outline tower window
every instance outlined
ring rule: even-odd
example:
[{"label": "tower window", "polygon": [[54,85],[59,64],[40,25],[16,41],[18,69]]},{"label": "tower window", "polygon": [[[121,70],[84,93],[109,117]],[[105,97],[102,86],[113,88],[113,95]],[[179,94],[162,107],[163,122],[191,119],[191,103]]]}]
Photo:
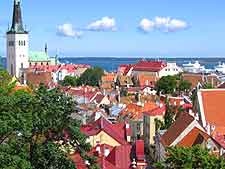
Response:
[{"label": "tower window", "polygon": [[21,63],[21,69],[23,69],[23,63]]},{"label": "tower window", "polygon": [[8,44],[10,46],[14,46],[14,41],[9,41]]},{"label": "tower window", "polygon": [[13,64],[11,64],[11,75],[13,75]]},{"label": "tower window", "polygon": [[25,47],[26,43],[24,40],[24,45]]}]

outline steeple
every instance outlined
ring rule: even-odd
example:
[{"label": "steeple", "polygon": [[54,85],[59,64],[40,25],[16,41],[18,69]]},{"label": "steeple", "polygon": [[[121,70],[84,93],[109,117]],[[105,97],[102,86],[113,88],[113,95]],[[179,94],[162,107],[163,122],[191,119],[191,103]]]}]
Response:
[{"label": "steeple", "polygon": [[21,1],[20,3],[20,0],[14,0],[14,6],[13,13],[12,24],[11,29],[6,33],[26,33],[24,34],[28,33],[27,30],[26,32],[23,26],[22,17],[22,11],[20,5]]}]

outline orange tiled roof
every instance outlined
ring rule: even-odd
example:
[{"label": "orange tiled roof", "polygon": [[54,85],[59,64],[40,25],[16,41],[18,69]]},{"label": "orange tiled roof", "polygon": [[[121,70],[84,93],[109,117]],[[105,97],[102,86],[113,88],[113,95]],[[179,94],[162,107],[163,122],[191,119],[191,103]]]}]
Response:
[{"label": "orange tiled roof", "polygon": [[191,82],[192,86],[192,88],[196,87],[198,83],[211,83],[214,85],[212,86],[217,86],[220,82],[216,75],[209,75],[195,74],[189,73],[185,73],[181,76],[183,76],[183,79],[188,81]]},{"label": "orange tiled roof", "polygon": [[207,90],[202,90],[200,91],[202,99],[202,101],[204,112],[206,122],[210,124],[210,125],[214,125],[216,128],[219,127],[225,127],[225,89],[211,89]]},{"label": "orange tiled roof", "polygon": [[102,82],[114,82],[115,76],[116,75],[112,73],[108,73],[110,74],[107,74],[103,76],[102,77]]},{"label": "orange tiled roof", "polygon": [[143,113],[146,112],[156,109],[158,107],[156,103],[152,102],[147,102],[149,103],[145,103],[144,106],[136,105],[138,104],[132,103],[128,104],[126,108],[122,111],[120,113],[121,116],[127,116],[134,120],[137,120],[142,118],[143,117]]},{"label": "orange tiled roof", "polygon": [[146,75],[142,74],[138,75],[139,86],[140,85],[141,87],[146,86],[154,86],[157,80],[159,80],[159,78],[155,76]]},{"label": "orange tiled roof", "polygon": [[208,134],[202,131],[196,127],[194,128],[176,145],[179,146],[190,147],[196,143],[198,143],[198,139],[201,137],[202,138],[204,138],[205,142],[210,136]]},{"label": "orange tiled roof", "polygon": [[17,92],[16,91],[22,90],[25,91],[29,93],[32,93],[32,90],[26,85],[16,85],[13,90],[13,91]]},{"label": "orange tiled roof", "polygon": [[181,133],[194,121],[194,117],[188,114],[188,113],[185,113],[181,114],[178,118],[166,132],[162,135],[161,140],[162,144],[165,146],[170,146]]}]

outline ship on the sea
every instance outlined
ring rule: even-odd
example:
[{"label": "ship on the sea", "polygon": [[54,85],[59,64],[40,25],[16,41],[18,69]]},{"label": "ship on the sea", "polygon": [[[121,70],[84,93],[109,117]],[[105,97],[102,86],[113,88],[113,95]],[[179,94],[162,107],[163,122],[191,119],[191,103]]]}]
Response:
[{"label": "ship on the sea", "polygon": [[186,64],[186,63],[181,66],[183,66],[183,70],[186,72],[197,73],[201,73],[206,71],[205,67],[201,65],[198,61],[196,61],[193,63],[190,62]]},{"label": "ship on the sea", "polygon": [[225,63],[219,63],[219,65],[215,66],[215,71],[219,73],[225,74]]}]

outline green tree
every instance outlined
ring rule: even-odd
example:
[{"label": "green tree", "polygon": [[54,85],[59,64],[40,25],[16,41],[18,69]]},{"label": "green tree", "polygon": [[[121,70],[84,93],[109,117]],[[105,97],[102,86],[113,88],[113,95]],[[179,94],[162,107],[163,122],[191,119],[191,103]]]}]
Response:
[{"label": "green tree", "polygon": [[171,147],[167,149],[167,153],[168,155],[164,161],[160,163],[155,164],[156,169],[224,169],[225,167],[225,161],[223,158],[219,158],[214,155],[210,154],[208,150],[202,148],[202,147],[198,145],[190,148],[180,147]]},{"label": "green tree", "polygon": [[[71,97],[66,96],[57,89],[49,90],[42,86],[32,95],[22,91],[16,92],[9,95],[3,95],[0,99],[0,125],[1,123],[0,132],[0,168],[5,169],[62,169],[73,169],[75,166],[68,156],[69,150],[71,148],[81,153],[83,158],[89,160],[90,166],[89,168],[96,168],[95,162],[95,158],[86,156],[86,152],[90,150],[90,145],[86,141],[86,136],[80,132],[80,122],[71,118],[70,115],[75,112],[75,103],[73,102]],[[62,141],[62,145],[56,143]]]},{"label": "green tree", "polygon": [[65,76],[64,80],[61,82],[61,85],[64,86],[77,86],[78,84],[78,78],[77,77],[69,76]]},{"label": "green tree", "polygon": [[177,85],[177,81],[175,76],[165,76],[163,77],[159,80],[157,81],[156,86],[157,92],[160,93],[160,92],[164,94],[173,94],[175,92]]},{"label": "green tree", "polygon": [[191,89],[191,85],[192,85],[189,81],[185,80],[180,80],[178,84],[178,88],[179,92],[185,91],[184,92],[191,90],[189,89]]},{"label": "green tree", "polygon": [[99,87],[99,84],[101,80],[101,78],[104,74],[104,70],[103,69],[98,67],[94,67],[94,68],[87,69],[81,76],[78,81],[79,86],[80,85],[84,85],[97,86]]},{"label": "green tree", "polygon": [[202,88],[203,86],[203,89],[213,89],[214,88],[212,84],[213,83],[207,83],[203,84]]},{"label": "green tree", "polygon": [[10,85],[10,83],[12,79],[12,78],[8,73],[7,71],[1,68],[0,69],[0,95],[4,95],[8,93],[15,85],[15,83],[11,83]]}]

